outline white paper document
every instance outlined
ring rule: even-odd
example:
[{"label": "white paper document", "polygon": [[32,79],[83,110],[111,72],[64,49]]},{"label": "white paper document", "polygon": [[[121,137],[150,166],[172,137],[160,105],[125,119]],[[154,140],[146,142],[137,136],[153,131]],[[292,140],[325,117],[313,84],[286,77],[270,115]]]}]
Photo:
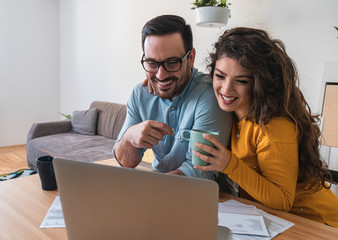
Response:
[{"label": "white paper document", "polygon": [[223,203],[219,203],[218,207],[218,225],[224,226],[230,229],[232,233],[239,234],[243,234],[263,236],[269,237],[269,234],[265,225],[264,219],[262,215],[260,214],[255,206],[234,204],[235,202],[231,200]]},{"label": "white paper document", "polygon": [[40,228],[54,228],[65,227],[65,223],[64,221],[61,203],[60,198],[59,196],[56,196],[54,201],[50,208],[49,209],[45,217],[40,226]]},{"label": "white paper document", "polygon": [[281,233],[289,228],[295,224],[267,213],[251,205],[247,205],[239,202],[235,200],[229,200],[218,205],[218,225],[223,226],[229,228],[233,239],[240,240],[254,239],[259,240],[267,240],[272,238]]},{"label": "white paper document", "polygon": [[288,221],[275,216],[265,212],[262,210],[258,209],[259,212],[263,215],[265,223],[267,227],[271,238],[272,238],[285,231],[294,225],[294,223]]}]

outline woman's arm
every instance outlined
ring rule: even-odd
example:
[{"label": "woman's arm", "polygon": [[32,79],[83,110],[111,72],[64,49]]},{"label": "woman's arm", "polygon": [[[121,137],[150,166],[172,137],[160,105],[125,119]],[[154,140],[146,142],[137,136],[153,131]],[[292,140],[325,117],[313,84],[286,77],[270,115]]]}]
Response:
[{"label": "woman's arm", "polygon": [[276,143],[264,147],[257,152],[258,166],[246,164],[243,160],[238,159],[236,155],[232,154],[230,163],[223,172],[240,185],[240,187],[248,193],[252,197],[263,204],[276,209],[287,211],[291,209],[294,201],[298,174],[298,144],[280,144]]},{"label": "woman's arm", "polygon": [[194,153],[199,157],[211,164],[205,167],[195,166],[195,168],[202,170],[214,170],[221,171],[229,176],[233,180],[239,184],[239,186],[255,199],[263,204],[276,209],[287,211],[291,209],[294,200],[298,175],[298,145],[296,132],[292,123],[285,121],[278,121],[268,126],[265,130],[265,134],[263,134],[259,126],[250,126],[249,122],[247,128],[241,131],[240,138],[237,138],[233,131],[232,142],[232,153],[222,146],[214,139],[210,135],[209,140],[216,146],[216,150],[204,145],[195,145],[204,150],[212,154],[214,157],[208,157],[199,153]]}]

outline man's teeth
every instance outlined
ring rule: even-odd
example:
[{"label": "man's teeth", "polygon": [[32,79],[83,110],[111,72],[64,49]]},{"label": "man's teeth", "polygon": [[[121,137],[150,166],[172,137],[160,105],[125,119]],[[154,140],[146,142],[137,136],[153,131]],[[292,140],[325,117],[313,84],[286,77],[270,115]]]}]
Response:
[{"label": "man's teeth", "polygon": [[172,80],[167,80],[169,81],[164,81],[162,82],[158,81],[158,84],[162,86],[165,86],[170,84],[174,81]]},{"label": "man's teeth", "polygon": [[226,101],[232,101],[236,98],[228,98],[222,95],[222,98]]}]

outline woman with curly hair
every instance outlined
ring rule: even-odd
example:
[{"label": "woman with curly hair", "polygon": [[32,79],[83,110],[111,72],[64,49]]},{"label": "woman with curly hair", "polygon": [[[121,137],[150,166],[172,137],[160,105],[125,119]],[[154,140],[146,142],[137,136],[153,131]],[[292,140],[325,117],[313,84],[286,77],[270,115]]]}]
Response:
[{"label": "woman with curly hair", "polygon": [[284,45],[280,40],[272,39],[266,31],[250,28],[234,28],[225,32],[215,45],[215,50],[210,55],[209,71],[213,81],[214,91],[220,107],[226,112],[234,112],[235,118],[232,131],[231,144],[231,152],[226,148],[214,137],[204,133],[204,138],[214,143],[215,149],[197,142],[197,147],[213,155],[207,156],[195,151],[196,156],[210,164],[206,166],[195,166],[196,169],[207,171],[218,171],[226,174],[239,185],[241,197],[257,201],[272,208],[290,212],[338,228],[338,200],[326,182],[332,182],[326,163],[320,158],[319,145],[320,130],[317,124],[318,116],[312,115],[310,108],[298,86],[299,82],[296,67],[292,59],[287,55]]}]

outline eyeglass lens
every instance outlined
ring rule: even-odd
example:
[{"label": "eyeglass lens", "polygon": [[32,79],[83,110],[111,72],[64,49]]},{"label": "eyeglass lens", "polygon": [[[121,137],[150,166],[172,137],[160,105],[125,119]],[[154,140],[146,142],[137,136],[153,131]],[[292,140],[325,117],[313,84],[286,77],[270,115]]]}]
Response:
[{"label": "eyeglass lens", "polygon": [[157,62],[145,61],[144,60],[143,65],[146,71],[151,72],[157,72],[161,64],[163,66],[166,71],[171,72],[179,71],[181,68],[181,62],[176,60],[177,61],[168,61],[161,63]]},{"label": "eyeglass lens", "polygon": [[148,72],[154,73],[158,71],[159,67],[161,66],[168,72],[176,72],[180,70],[182,66],[182,61],[189,55],[190,51],[190,50],[181,58],[183,59],[172,59],[164,62],[160,62],[144,60],[141,61],[144,69]]}]

